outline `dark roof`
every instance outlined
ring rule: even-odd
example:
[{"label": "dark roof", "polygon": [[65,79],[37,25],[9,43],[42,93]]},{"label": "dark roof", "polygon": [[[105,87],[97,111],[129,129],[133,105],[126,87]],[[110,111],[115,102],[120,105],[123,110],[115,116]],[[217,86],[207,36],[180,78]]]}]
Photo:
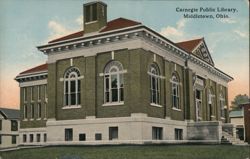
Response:
[{"label": "dark roof", "polygon": [[6,119],[19,119],[20,117],[20,110],[12,109],[4,108],[0,108],[0,112],[5,118]]},{"label": "dark roof", "polygon": [[203,41],[203,38],[198,38],[200,39],[196,39],[180,42],[179,42],[175,44],[189,53],[193,53],[191,52],[193,51],[195,47],[197,47],[198,44],[202,41]]},{"label": "dark roof", "polygon": [[229,113],[229,117],[243,117],[243,110],[236,110],[238,111],[234,110],[236,111],[232,111]]},{"label": "dark roof", "polygon": [[46,71],[48,70],[48,66],[46,62],[45,64],[40,65],[32,68],[20,73],[19,75],[21,75],[26,74],[39,72]]},{"label": "dark roof", "polygon": [[[101,34],[101,32],[105,32],[113,30],[120,29],[133,26],[141,24],[142,23],[131,20],[123,18],[119,18],[115,19],[111,21],[107,22],[107,24],[104,28],[99,31]],[[55,39],[50,41],[47,43],[60,42],[58,41],[68,40],[81,37],[84,36],[84,31],[79,31],[74,33]]]}]

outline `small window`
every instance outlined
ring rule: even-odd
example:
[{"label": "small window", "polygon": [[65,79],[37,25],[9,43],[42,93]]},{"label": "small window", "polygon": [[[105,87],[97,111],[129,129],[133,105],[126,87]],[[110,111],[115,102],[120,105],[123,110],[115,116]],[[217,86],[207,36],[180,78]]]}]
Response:
[{"label": "small window", "polygon": [[40,142],[41,140],[41,135],[39,134],[37,134],[37,142]]},{"label": "small window", "polygon": [[181,129],[177,129],[176,127],[175,132],[175,140],[183,140],[183,130]]},{"label": "small window", "polygon": [[84,134],[79,134],[79,141],[85,141],[86,139],[86,135]]},{"label": "small window", "polygon": [[44,137],[44,142],[47,142],[47,134],[45,132]]},{"label": "small window", "polygon": [[23,143],[26,143],[27,141],[27,135],[25,134],[23,134]]},{"label": "small window", "polygon": [[152,139],[155,140],[162,140],[162,136],[163,128],[161,127],[152,127]]},{"label": "small window", "polygon": [[18,122],[15,120],[11,120],[11,131],[17,131],[18,129]]},{"label": "small window", "polygon": [[109,127],[109,140],[119,139],[118,138],[118,127]]},{"label": "small window", "polygon": [[14,136],[16,135],[12,136],[12,144],[16,144],[16,136]]},{"label": "small window", "polygon": [[2,130],[2,120],[0,120],[0,130]]},{"label": "small window", "polygon": [[96,133],[95,136],[95,140],[102,140],[102,134],[100,133]]},{"label": "small window", "polygon": [[34,141],[34,137],[33,134],[30,134],[30,142],[32,143]]},{"label": "small window", "polygon": [[73,139],[73,129],[71,128],[69,129],[65,129],[65,141],[72,141]]}]

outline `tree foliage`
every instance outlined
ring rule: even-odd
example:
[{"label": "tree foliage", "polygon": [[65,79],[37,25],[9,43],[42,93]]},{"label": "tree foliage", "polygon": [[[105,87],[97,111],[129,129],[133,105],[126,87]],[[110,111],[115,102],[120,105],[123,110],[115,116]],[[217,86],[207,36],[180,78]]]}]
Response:
[{"label": "tree foliage", "polygon": [[249,95],[248,97],[245,93],[244,95],[238,94],[240,95],[235,96],[234,100],[231,102],[231,107],[233,110],[237,110],[241,109],[240,104],[246,103],[249,102]]}]

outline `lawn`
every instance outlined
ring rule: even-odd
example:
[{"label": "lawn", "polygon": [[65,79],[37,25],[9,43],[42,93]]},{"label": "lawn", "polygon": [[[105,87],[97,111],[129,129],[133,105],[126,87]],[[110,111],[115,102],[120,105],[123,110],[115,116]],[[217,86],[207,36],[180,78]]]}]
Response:
[{"label": "lawn", "polygon": [[49,147],[30,149],[23,149],[7,152],[0,152],[1,159],[245,159],[249,157],[250,150],[248,146],[241,146],[219,145],[146,145],[144,146],[85,146],[53,147]]}]

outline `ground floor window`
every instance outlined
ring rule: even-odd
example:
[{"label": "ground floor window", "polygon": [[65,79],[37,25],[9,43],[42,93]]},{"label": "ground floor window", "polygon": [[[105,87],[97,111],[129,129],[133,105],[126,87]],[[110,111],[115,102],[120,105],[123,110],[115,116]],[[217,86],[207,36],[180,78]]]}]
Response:
[{"label": "ground floor window", "polygon": [[42,141],[39,139],[41,139],[41,135],[39,134],[37,134],[37,142],[38,142]]},{"label": "ground floor window", "polygon": [[163,128],[161,127],[152,127],[152,139],[155,140],[162,140],[162,133],[163,135],[162,131],[163,133]]},{"label": "ground floor window", "polygon": [[30,142],[33,142],[34,138],[33,134],[30,134]]},{"label": "ground floor window", "polygon": [[175,140],[183,140],[183,130],[181,129],[177,129],[176,127],[175,132]]},{"label": "ground floor window", "polygon": [[95,136],[95,140],[102,140],[102,134],[100,133],[96,133]]},{"label": "ground floor window", "polygon": [[86,135],[84,134],[79,134],[79,141],[85,141],[86,139]]},{"label": "ground floor window", "polygon": [[0,144],[2,144],[2,136],[0,134]]},{"label": "ground floor window", "polygon": [[12,144],[16,144],[16,136],[12,136]]},{"label": "ground floor window", "polygon": [[23,143],[26,143],[27,141],[27,135],[25,134],[23,134]]},{"label": "ground floor window", "polygon": [[67,129],[65,129],[65,141],[72,141],[73,139],[73,129],[71,128]]},{"label": "ground floor window", "polygon": [[109,140],[119,139],[118,138],[118,127],[109,127]]},{"label": "ground floor window", "polygon": [[47,140],[47,134],[44,134],[44,142],[48,141]]}]

